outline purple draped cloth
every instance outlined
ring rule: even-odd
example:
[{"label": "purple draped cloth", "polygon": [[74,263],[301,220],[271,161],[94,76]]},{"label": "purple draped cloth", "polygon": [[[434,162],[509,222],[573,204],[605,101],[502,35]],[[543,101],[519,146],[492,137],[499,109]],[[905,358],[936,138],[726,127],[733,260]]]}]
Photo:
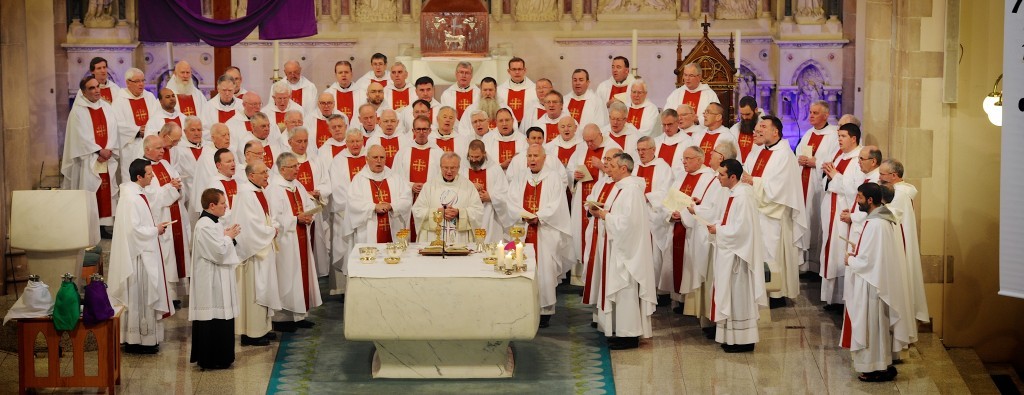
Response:
[{"label": "purple draped cloth", "polygon": [[203,17],[201,11],[201,0],[147,0],[138,2],[139,40],[147,42],[197,42],[201,40],[214,47],[229,47],[243,40],[258,26],[260,40],[291,39],[315,35],[317,31],[314,4],[313,0],[248,0],[247,16],[231,20],[217,20]]}]

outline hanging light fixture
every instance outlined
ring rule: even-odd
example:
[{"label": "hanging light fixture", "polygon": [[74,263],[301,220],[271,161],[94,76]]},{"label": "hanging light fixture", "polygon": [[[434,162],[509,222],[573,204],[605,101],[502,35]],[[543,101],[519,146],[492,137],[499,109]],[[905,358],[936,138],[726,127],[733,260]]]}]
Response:
[{"label": "hanging light fixture", "polygon": [[983,108],[987,115],[991,123],[997,126],[1002,126],[1002,115],[1003,109],[1002,96],[1002,92],[999,87],[1003,75],[1001,74],[995,82],[992,92],[989,93],[983,101]]}]

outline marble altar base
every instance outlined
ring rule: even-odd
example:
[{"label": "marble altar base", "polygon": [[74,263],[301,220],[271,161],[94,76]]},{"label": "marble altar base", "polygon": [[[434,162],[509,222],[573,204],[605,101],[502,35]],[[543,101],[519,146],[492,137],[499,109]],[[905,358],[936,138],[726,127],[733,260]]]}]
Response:
[{"label": "marble altar base", "polygon": [[511,378],[514,371],[514,357],[508,341],[473,341],[460,340],[456,341],[375,341],[375,350],[373,359],[372,374],[374,378],[410,378],[414,379],[429,378]]}]

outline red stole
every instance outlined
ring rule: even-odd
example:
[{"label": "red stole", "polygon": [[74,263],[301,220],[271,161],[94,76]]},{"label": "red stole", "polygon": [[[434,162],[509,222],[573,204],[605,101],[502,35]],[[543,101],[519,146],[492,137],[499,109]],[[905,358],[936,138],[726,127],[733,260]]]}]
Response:
[{"label": "red stole", "polygon": [[537,114],[535,119],[539,119],[546,114],[546,109],[543,107],[537,109]]},{"label": "red stole", "polygon": [[[840,346],[843,348],[850,348],[852,340],[852,332],[853,330],[851,321],[848,310],[844,308],[844,320],[841,332],[841,342]],[[868,221],[865,221],[862,231],[858,240],[857,247],[853,255],[855,256],[859,254],[859,249]]]},{"label": "red stole", "polygon": [[557,123],[550,123],[545,125],[545,143],[552,141],[559,136],[559,131]]},{"label": "red stole", "polygon": [[172,157],[170,149],[170,147],[164,147],[163,150],[163,158],[165,158],[168,163],[172,163],[171,159]]},{"label": "red stole", "polygon": [[733,201],[734,197],[730,196],[727,202],[726,210],[725,211],[722,222],[721,221],[721,226],[725,226],[727,223],[728,218]]},{"label": "red stole", "polygon": [[571,98],[568,104],[568,109],[571,116],[575,119],[578,124],[582,121],[580,121],[586,101],[587,100],[578,100],[574,98]]},{"label": "red stole", "polygon": [[171,122],[175,123],[179,125],[179,127],[182,126],[181,123],[180,119],[177,117],[173,118],[165,118],[165,124],[167,123],[171,123]]},{"label": "red stole", "polygon": [[633,126],[639,130],[642,122],[643,118],[644,107],[630,107],[627,115],[627,119]]},{"label": "red stole", "polygon": [[623,93],[627,91],[628,87],[627,85],[617,85],[613,83],[611,86],[611,88],[608,99],[606,100],[611,100],[616,94]]},{"label": "red stole", "polygon": [[499,162],[503,163],[511,159],[516,153],[515,145],[515,141],[502,141],[498,140],[498,152]]},{"label": "red stole", "polygon": [[251,133],[252,132],[252,128],[251,121],[249,120],[244,121],[245,130]]},{"label": "red stole", "polygon": [[[606,231],[603,240],[602,266],[601,281],[601,310],[606,310],[606,297],[607,293],[606,290],[607,266],[608,236]],[[621,193],[621,189],[616,191],[615,199]],[[607,213],[611,213],[611,207],[607,206]]]},{"label": "red stole", "polygon": [[[591,304],[590,298],[592,283],[592,276],[594,264],[594,259],[596,255],[596,246],[598,231],[597,221],[591,221],[590,226],[591,231],[590,238],[591,248],[587,257],[584,284],[583,298],[582,303],[587,304]],[[597,198],[597,202],[601,203],[605,203],[614,183],[606,183],[602,188]]]},{"label": "red stole", "polygon": [[[171,300],[167,291],[166,280],[166,273],[163,265],[164,261],[163,260],[162,247],[157,243],[161,258],[161,268],[160,273],[161,277],[160,282],[163,284],[165,292],[165,301],[168,312],[163,314],[161,318],[166,318],[170,316],[171,306]],[[143,193],[138,195],[140,196],[147,206],[147,208],[150,212],[150,216],[152,217],[152,209],[148,203],[148,199],[144,193]]]},{"label": "red stole", "polygon": [[678,144],[663,144],[659,148],[657,157],[661,158],[670,166],[673,164],[672,161],[674,158],[674,153],[676,149]]},{"label": "red stole", "polygon": [[112,92],[111,88],[107,87],[102,87],[101,89],[100,87],[101,98],[109,103],[112,103],[113,98],[112,97]]},{"label": "red stole", "polygon": [[349,91],[348,92],[344,92],[340,90],[336,90],[336,104],[337,110],[346,115],[349,120],[353,120],[354,102],[353,92]]},{"label": "red stole", "polygon": [[[830,258],[829,249],[831,245],[831,237],[834,226],[834,221],[836,213],[838,195],[835,193],[830,193],[830,217],[828,222],[829,226],[824,247],[825,247],[823,268],[826,279],[828,275],[828,266]],[[850,163],[852,158],[840,160],[838,164],[834,165],[838,173],[843,173]],[[836,155],[833,162],[841,156],[844,153],[840,150]]]},{"label": "red stole", "polygon": [[526,90],[515,90],[509,89],[507,92],[507,98],[506,100],[508,105],[512,110],[514,116],[517,122],[521,122],[523,118],[525,105],[525,94]]},{"label": "red stole", "polygon": [[[171,226],[175,256],[178,278],[183,278],[186,274],[185,267],[184,246],[184,241],[182,222],[182,218],[178,202],[178,200],[176,200],[168,206],[171,218],[174,222]],[[161,186],[165,185],[171,181],[170,175],[162,163],[158,162],[152,164],[152,166],[155,178]]]},{"label": "red stole", "polygon": [[[102,182],[96,192],[97,202],[97,206],[100,218],[107,218],[113,216],[110,177],[108,172],[98,174]],[[108,140],[108,126],[106,120],[105,114],[102,108],[94,109],[89,107],[89,112],[93,128],[93,134],[97,145],[105,150]]]},{"label": "red stole", "polygon": [[768,163],[773,152],[766,146],[759,154],[755,162],[754,167],[751,173],[751,177],[762,177],[764,170]]},{"label": "red stole", "polygon": [[263,191],[261,190],[257,190],[256,189],[255,194],[262,208],[264,213],[266,216],[270,216],[269,210],[269,206]]},{"label": "red stole", "polygon": [[145,126],[149,119],[149,115],[147,106],[144,98],[140,98],[138,99],[128,99],[128,100],[135,124],[137,126],[141,127]]},{"label": "red stole", "polygon": [[435,139],[435,144],[445,152],[454,152],[454,146],[455,138],[453,137],[451,138],[439,138]]},{"label": "red stole", "polygon": [[187,116],[193,116],[197,114],[194,99],[191,94],[178,94],[177,99],[181,113]]},{"label": "red stole", "polygon": [[280,125],[284,123],[284,119],[287,111],[275,111],[275,123]]},{"label": "red stole", "polygon": [[271,147],[269,144],[263,146],[264,153],[263,160],[268,169],[272,168],[275,160]]},{"label": "red stole", "polygon": [[430,164],[430,149],[424,148],[411,147],[410,158],[409,177],[409,181],[415,183],[426,183],[428,171]]},{"label": "red stole", "polygon": [[716,145],[717,140],[721,134],[719,133],[705,133],[700,144],[700,148],[705,152],[705,156],[704,165],[709,167],[712,152]]},{"label": "red stole", "polygon": [[291,97],[292,101],[293,101],[300,106],[304,105],[302,101],[303,97],[303,88],[299,88],[297,89],[293,89],[291,93]]},{"label": "red stole", "polygon": [[371,78],[371,83],[375,82],[379,84],[383,87],[386,87],[388,81],[385,79],[380,80],[374,79]]},{"label": "red stole", "polygon": [[753,146],[753,133],[744,133],[740,132],[737,143],[740,149],[740,159],[741,163],[745,161]]},{"label": "red stole", "polygon": [[600,160],[604,152],[604,148],[600,148],[596,150],[587,150],[584,160],[584,164],[592,176],[593,180],[589,181],[583,183],[582,198],[585,199],[591,192],[594,184],[599,174],[599,169],[592,166],[592,158],[597,158]]},{"label": "red stole", "polygon": [[231,119],[235,114],[235,110],[233,109],[229,111],[226,111],[218,110],[218,122],[223,123],[224,123]]},{"label": "red stole", "polygon": [[[377,223],[376,240],[379,243],[387,243],[392,242],[391,228],[389,214],[385,212],[382,214],[376,214]],[[371,192],[374,205],[386,202],[391,204],[390,191],[387,178],[378,183],[373,180],[369,180],[372,188]]]},{"label": "red stole", "polygon": [[332,154],[332,158],[335,157],[347,147],[347,145],[333,145],[331,146]]},{"label": "red stole", "polygon": [[196,161],[197,160],[198,160],[202,153],[203,148],[201,146],[199,147],[189,147]]},{"label": "red stole", "polygon": [[409,88],[401,90],[392,90],[392,107],[395,111],[409,104]]},{"label": "red stole", "polygon": [[306,190],[308,192],[312,192],[315,188],[313,173],[311,167],[310,160],[307,159],[307,161],[299,164],[298,171],[296,178],[299,182]]},{"label": "red stole", "polygon": [[610,139],[616,142],[620,147],[625,148],[626,146],[625,142],[626,144],[627,135],[624,134],[622,135],[617,136],[613,134],[609,133],[609,135]]},{"label": "red stole", "polygon": [[348,164],[350,182],[358,172],[365,166],[366,162],[366,156],[362,156],[358,157],[347,157],[347,166]]},{"label": "red stole", "polygon": [[[539,209],[541,200],[543,180],[535,186],[532,185],[528,182],[526,183],[523,194],[523,204],[522,208],[530,213],[536,214]],[[529,224],[527,228],[525,243],[532,243],[534,247],[535,257],[537,257],[537,264],[541,261],[537,255],[538,250],[537,225],[533,224]]]},{"label": "red stole", "polygon": [[693,92],[688,91],[684,87],[684,93],[682,103],[688,105],[693,109],[694,113],[696,113],[699,105],[701,95],[702,95],[701,91]]},{"label": "red stole", "polygon": [[468,171],[468,177],[470,181],[476,185],[480,186],[478,190],[486,190],[487,180],[487,172],[486,168],[482,168],[477,170],[470,168]]},{"label": "red stole", "polygon": [[[672,245],[673,267],[673,289],[676,293],[680,290],[683,270],[685,266],[685,254],[684,254],[686,238],[686,227],[680,222],[675,222],[673,226],[673,240]],[[684,193],[691,196],[700,178],[700,174],[693,174],[687,173],[681,185],[679,190]]]},{"label": "red stole", "polygon": [[[801,176],[803,196],[806,201],[812,167],[802,167]],[[816,155],[817,150],[819,147],[824,135],[815,133],[811,131],[807,144],[811,149],[812,155]]]},{"label": "red stole", "polygon": [[[304,303],[307,311],[309,307],[309,297],[310,289],[308,245],[309,241],[307,225],[301,223],[296,220],[296,230],[300,259],[300,269],[302,278]],[[297,216],[305,211],[303,207],[300,192],[296,189],[291,191],[286,190],[293,215]]]},{"label": "red stole", "polygon": [[227,198],[228,205],[229,209],[233,204],[233,198],[237,193],[237,184],[235,180],[231,179],[232,180],[221,180],[222,185],[224,189],[225,194]]},{"label": "red stole", "polygon": [[473,102],[473,93],[472,89],[464,92],[457,89],[455,90],[456,101],[457,119],[461,119],[465,109],[469,107]]},{"label": "red stole", "polygon": [[317,148],[320,148],[328,139],[332,137],[331,133],[326,120],[317,118],[316,121],[316,130],[315,134],[316,136],[315,143]]},{"label": "red stole", "polygon": [[637,176],[643,178],[645,181],[646,186],[645,189],[645,193],[651,192],[651,190],[654,173],[656,166],[652,165],[642,165],[642,164],[638,166],[637,172]]},{"label": "red stole", "polygon": [[571,158],[575,151],[578,145],[574,145],[566,149],[560,146],[559,145],[557,154],[559,161],[564,165],[562,166],[567,166],[568,162]]},{"label": "red stole", "polygon": [[384,149],[386,156],[386,164],[389,168],[393,168],[394,159],[396,154],[400,149],[399,138],[395,137],[389,138],[383,135],[380,139],[380,144]]}]

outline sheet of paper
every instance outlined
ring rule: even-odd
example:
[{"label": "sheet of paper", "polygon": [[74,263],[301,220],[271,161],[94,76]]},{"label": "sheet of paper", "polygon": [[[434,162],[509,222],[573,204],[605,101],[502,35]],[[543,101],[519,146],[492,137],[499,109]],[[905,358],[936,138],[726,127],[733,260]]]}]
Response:
[{"label": "sheet of paper", "polygon": [[811,157],[814,155],[810,146],[804,145],[806,146],[803,146],[798,148],[796,153],[798,157],[800,156],[804,156]]},{"label": "sheet of paper", "polygon": [[588,182],[593,180],[593,178],[586,166],[581,164],[574,170],[580,172],[584,174],[583,178],[578,181],[582,182]]},{"label": "sheet of paper", "polygon": [[693,214],[694,218],[698,220],[697,221],[701,223],[701,225],[706,226],[713,224],[704,218],[696,214]]},{"label": "sheet of paper", "polygon": [[626,92],[622,92],[612,96],[613,99],[628,105],[632,102],[629,96]]},{"label": "sheet of paper", "polygon": [[302,213],[303,214],[308,215],[312,215],[317,214],[323,211],[324,207],[325,206],[320,205],[320,206],[313,208]]},{"label": "sheet of paper", "polygon": [[837,236],[843,241],[847,243],[852,247],[855,248],[857,247],[856,243],[853,242],[848,239],[847,238],[840,235]]},{"label": "sheet of paper", "polygon": [[596,201],[590,200],[584,201],[584,205],[589,209],[591,207],[603,208],[604,204]]},{"label": "sheet of paper", "polygon": [[694,205],[694,200],[688,195],[676,189],[669,189],[667,192],[665,197],[661,203],[671,212],[684,210],[688,207]]},{"label": "sheet of paper", "polygon": [[520,216],[524,219],[530,219],[537,218],[537,215],[534,214],[529,212],[523,211]]}]

